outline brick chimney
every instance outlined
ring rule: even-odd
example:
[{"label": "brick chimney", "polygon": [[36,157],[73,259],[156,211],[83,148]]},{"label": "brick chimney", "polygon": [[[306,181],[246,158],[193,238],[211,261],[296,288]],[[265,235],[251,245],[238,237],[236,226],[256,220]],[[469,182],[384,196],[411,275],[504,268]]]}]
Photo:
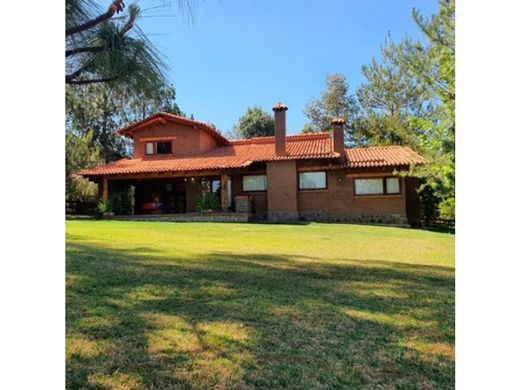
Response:
[{"label": "brick chimney", "polygon": [[289,108],[287,106],[280,102],[272,107],[274,112],[275,120],[275,128],[274,132],[275,138],[275,147],[276,155],[286,155],[286,112]]},{"label": "brick chimney", "polygon": [[332,129],[332,148],[334,152],[338,153],[342,156],[344,156],[344,149],[345,151],[344,142],[344,135],[345,119],[337,117],[331,121]]}]

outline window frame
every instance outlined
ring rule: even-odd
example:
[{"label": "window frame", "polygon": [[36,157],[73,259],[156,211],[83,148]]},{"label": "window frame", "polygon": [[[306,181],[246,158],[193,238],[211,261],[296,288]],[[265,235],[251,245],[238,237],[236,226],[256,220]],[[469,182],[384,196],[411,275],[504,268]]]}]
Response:
[{"label": "window frame", "polygon": [[[328,176],[327,171],[321,170],[317,170],[319,171],[310,171],[298,172],[298,191],[321,191],[328,190]],[[324,173],[325,175],[325,187],[313,188],[302,188],[301,185],[301,175],[307,173]]]},{"label": "window frame", "polygon": [[[158,156],[172,155],[173,153],[173,148],[172,141],[167,139],[165,140],[149,141],[145,141],[145,146],[144,144],[145,152],[145,156],[153,156],[160,155]],[[160,143],[169,143],[170,145],[170,153],[160,153],[162,154],[157,153],[158,149],[157,144]],[[148,152],[147,148],[148,144],[153,144],[153,153],[148,153]]]},{"label": "window frame", "polygon": [[[267,192],[267,174],[245,174],[243,175],[242,176],[241,184],[242,188],[242,192],[247,193],[263,193]],[[263,190],[246,190],[244,187],[244,178],[249,176],[264,176],[265,178],[265,189]]]},{"label": "window frame", "polygon": [[[152,142],[148,141],[146,142],[145,143],[145,155],[147,156],[151,156],[156,154],[156,146],[155,142]],[[148,145],[151,144],[152,144],[153,153],[148,153]]]},{"label": "window frame", "polygon": [[[384,184],[384,191],[385,195],[391,196],[394,195],[400,195],[401,193],[401,178],[399,177],[385,177]],[[389,179],[397,179],[398,181],[398,192],[396,192],[388,193],[388,187],[387,180]]]},{"label": "window frame", "polygon": [[[354,182],[353,186],[354,196],[357,197],[390,197],[394,196],[396,197],[402,195],[402,184],[401,177],[391,176],[386,176],[382,177],[362,177],[354,178]],[[360,194],[356,192],[356,180],[382,180],[383,188],[383,193],[367,194]],[[387,179],[398,179],[399,192],[391,193],[387,193]]]}]

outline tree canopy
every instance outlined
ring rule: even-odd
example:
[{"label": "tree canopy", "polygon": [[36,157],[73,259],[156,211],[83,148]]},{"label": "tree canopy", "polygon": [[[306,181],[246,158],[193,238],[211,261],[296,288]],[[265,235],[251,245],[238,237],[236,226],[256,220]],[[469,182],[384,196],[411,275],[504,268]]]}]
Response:
[{"label": "tree canopy", "polygon": [[117,135],[116,130],[130,123],[144,118],[158,111],[163,111],[182,116],[186,116],[179,108],[175,100],[175,90],[173,86],[164,85],[153,96],[129,94],[126,88],[116,88],[105,83],[82,85],[69,85],[66,89],[66,169],[67,197],[71,199],[82,199],[92,195],[92,188],[85,182],[72,175],[79,170],[131,156],[131,143],[124,137]]},{"label": "tree canopy", "polygon": [[243,116],[240,117],[237,123],[236,123],[230,136],[231,138],[244,139],[255,137],[274,136],[274,117],[257,106],[247,108],[247,109]]},{"label": "tree canopy", "polygon": [[418,143],[418,134],[420,130],[410,120],[410,116],[420,116],[423,110],[423,106],[428,99],[424,89],[415,78],[403,64],[402,59],[403,47],[409,42],[406,40],[396,45],[389,35],[382,46],[379,60],[373,58],[368,65],[364,65],[360,68],[367,81],[357,89],[356,93],[361,110],[359,117],[355,119],[354,137],[360,144],[377,145],[406,145],[416,147]]},{"label": "tree canopy", "polygon": [[346,123],[346,138],[347,143],[351,143],[351,134],[353,119],[358,111],[358,105],[355,96],[349,94],[349,85],[345,76],[340,73],[330,73],[326,75],[325,84],[325,89],[321,94],[320,99],[311,99],[306,105],[304,109],[304,113],[310,121],[302,128],[302,133],[310,133],[327,131],[331,131],[331,120],[338,117],[345,119]]},{"label": "tree canopy", "polygon": [[426,20],[417,10],[413,9],[413,18],[427,40],[427,45],[419,42],[408,45],[404,58],[405,63],[410,72],[415,76],[420,84],[430,93],[437,104],[428,116],[420,116],[413,119],[424,129],[425,133],[421,137],[421,149],[431,163],[427,166],[411,173],[421,175],[432,188],[441,201],[440,206],[441,216],[455,218],[455,0],[439,0],[439,12]]},{"label": "tree canopy", "polygon": [[[160,54],[146,36],[138,27],[136,23],[141,15],[141,8],[135,3],[131,3],[126,8],[124,0],[113,0],[107,10],[102,10],[93,0],[66,0],[66,76],[65,80],[67,84],[76,85],[94,84],[111,82],[125,86],[134,92],[141,94],[153,91],[164,83],[167,68]],[[177,0],[180,9],[192,12],[193,8],[193,0]]]}]

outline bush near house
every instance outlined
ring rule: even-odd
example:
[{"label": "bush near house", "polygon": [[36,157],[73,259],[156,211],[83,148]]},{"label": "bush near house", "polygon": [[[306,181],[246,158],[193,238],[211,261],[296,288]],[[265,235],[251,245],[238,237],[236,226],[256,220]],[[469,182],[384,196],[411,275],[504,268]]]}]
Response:
[{"label": "bush near house", "polygon": [[197,212],[218,211],[221,209],[220,199],[215,193],[207,192],[202,192],[196,202],[196,208]]}]

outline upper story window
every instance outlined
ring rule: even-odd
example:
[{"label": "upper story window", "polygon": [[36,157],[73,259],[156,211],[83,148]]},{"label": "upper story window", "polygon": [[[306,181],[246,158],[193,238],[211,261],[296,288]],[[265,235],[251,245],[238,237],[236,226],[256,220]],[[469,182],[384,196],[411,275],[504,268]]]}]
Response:
[{"label": "upper story window", "polygon": [[146,150],[145,148],[146,155],[158,155],[171,154],[172,152],[172,145],[171,141],[160,141],[156,142],[146,142]]},{"label": "upper story window", "polygon": [[319,172],[305,172],[299,173],[299,189],[327,189],[327,176],[325,171],[321,171]]},{"label": "upper story window", "polygon": [[399,178],[393,177],[387,178],[355,179],[355,195],[391,195],[400,194],[400,182]]},{"label": "upper story window", "polygon": [[247,175],[243,176],[243,192],[266,191],[267,189],[267,184],[266,175]]}]

